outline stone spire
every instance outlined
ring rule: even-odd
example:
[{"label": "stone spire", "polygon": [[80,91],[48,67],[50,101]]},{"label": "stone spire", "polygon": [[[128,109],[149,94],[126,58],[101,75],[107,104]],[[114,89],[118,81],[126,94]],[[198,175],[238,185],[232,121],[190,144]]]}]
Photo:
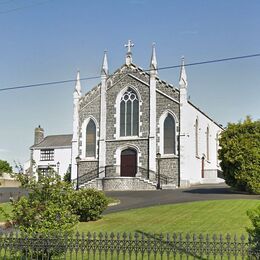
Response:
[{"label": "stone spire", "polygon": [[72,141],[71,162],[72,160],[71,169],[71,178],[74,179],[77,177],[77,165],[76,158],[79,154],[79,101],[81,97],[81,88],[80,77],[80,73],[78,70],[77,75],[76,83],[73,95],[73,134]]},{"label": "stone spire", "polygon": [[149,170],[156,173],[156,131],[157,127],[156,122],[156,84],[157,78],[156,80],[157,70],[157,62],[155,49],[155,45],[153,44],[151,60],[150,65],[150,89],[149,93],[150,99],[150,111],[149,115],[150,119],[149,142]]},{"label": "stone spire", "polygon": [[129,66],[132,62],[132,56],[131,47],[134,47],[134,45],[131,40],[128,40],[128,43],[124,45],[127,49],[126,58],[126,65],[127,65]]},{"label": "stone spire", "polygon": [[186,72],[185,70],[185,66],[184,57],[182,57],[182,61],[180,73],[179,84],[180,88],[187,88],[188,85]]},{"label": "stone spire", "polygon": [[77,75],[75,89],[74,93],[75,92],[79,95],[77,96],[81,96],[81,86],[80,77],[80,73],[81,72],[77,71]]},{"label": "stone spire", "polygon": [[152,53],[150,65],[150,73],[156,75],[158,74],[157,67],[156,51],[155,50],[155,43],[153,43],[152,49]]},{"label": "stone spire", "polygon": [[102,66],[101,72],[101,76],[108,76],[109,72],[108,68],[107,53],[105,50],[104,54]]}]

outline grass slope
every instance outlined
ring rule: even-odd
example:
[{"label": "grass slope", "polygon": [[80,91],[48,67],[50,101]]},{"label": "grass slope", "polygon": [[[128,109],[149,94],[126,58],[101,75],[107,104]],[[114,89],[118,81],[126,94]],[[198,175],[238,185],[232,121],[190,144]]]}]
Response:
[{"label": "grass slope", "polygon": [[250,221],[246,213],[249,210],[258,206],[260,202],[256,200],[220,200],[216,201],[207,201],[158,206],[127,211],[105,215],[102,219],[94,222],[81,223],[77,226],[77,230],[81,232],[101,232],[135,232],[166,233],[181,232],[218,234],[222,233],[224,234],[229,233],[233,235],[236,234],[246,234],[246,227],[250,227]]},{"label": "grass slope", "polygon": [[[250,209],[255,208],[260,204],[260,200],[219,200],[215,201],[209,201],[185,203],[180,204],[157,206],[146,208],[131,210],[105,215],[100,220],[93,222],[83,222],[78,224],[75,229],[81,232],[121,232],[119,233],[128,232],[167,233],[179,232],[188,233],[195,233],[224,234],[229,233],[233,235],[236,234],[246,234],[246,228],[250,226],[250,221],[246,213]],[[2,203],[1,206],[6,212],[11,212],[11,207],[10,203]],[[0,211],[0,223],[6,220]]]}]

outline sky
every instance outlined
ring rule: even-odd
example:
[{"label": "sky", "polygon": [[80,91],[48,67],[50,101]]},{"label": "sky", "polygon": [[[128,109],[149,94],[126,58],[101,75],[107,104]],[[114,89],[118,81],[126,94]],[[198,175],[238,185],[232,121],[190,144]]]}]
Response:
[{"label": "sky", "polygon": [[[134,63],[145,69],[149,67],[152,45],[155,41],[158,65],[160,67],[180,65],[181,57],[185,56],[185,62],[190,63],[260,53],[260,1],[254,0],[113,0],[0,0],[0,89],[10,87],[55,81],[74,79],[79,69],[82,78],[86,77],[99,76],[104,49],[108,51],[109,71],[113,72],[124,63],[126,50],[123,45],[131,38],[135,45],[132,50]],[[29,159],[30,153],[29,147],[33,144],[35,126],[41,125],[47,135],[72,133],[72,103],[74,83],[70,83],[7,91],[0,91],[0,159],[6,160],[13,165],[14,161],[22,163]],[[216,121],[225,126],[230,122],[237,122],[249,115],[255,120],[260,118],[259,100],[260,94],[260,57],[187,67],[186,71],[188,79],[188,94],[192,102]],[[159,71],[159,77],[178,87],[179,68]],[[88,91],[97,84],[97,80],[82,81],[83,92]]]}]

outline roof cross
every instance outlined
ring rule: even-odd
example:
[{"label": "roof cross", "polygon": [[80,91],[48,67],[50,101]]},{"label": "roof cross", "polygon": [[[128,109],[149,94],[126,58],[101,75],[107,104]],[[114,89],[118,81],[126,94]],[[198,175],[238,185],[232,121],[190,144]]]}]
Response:
[{"label": "roof cross", "polygon": [[128,40],[128,43],[123,46],[126,47],[128,49],[128,53],[131,53],[131,47],[134,47],[134,45],[131,40]]}]

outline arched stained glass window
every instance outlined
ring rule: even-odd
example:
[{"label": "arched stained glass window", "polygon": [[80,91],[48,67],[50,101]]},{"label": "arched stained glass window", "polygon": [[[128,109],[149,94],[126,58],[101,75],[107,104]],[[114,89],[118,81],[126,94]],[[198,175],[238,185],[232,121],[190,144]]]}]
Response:
[{"label": "arched stained glass window", "polygon": [[93,120],[91,118],[87,126],[86,131],[86,157],[96,157],[96,126]]},{"label": "arched stained glass window", "polygon": [[219,135],[220,134],[216,133],[216,165],[219,166],[218,154],[219,146]]},{"label": "arched stained glass window", "polygon": [[137,136],[139,131],[139,102],[137,94],[131,88],[127,88],[129,89],[125,92],[121,98],[120,105],[120,136]]},{"label": "arched stained glass window", "polygon": [[175,154],[176,148],[176,124],[174,119],[172,115],[168,114],[164,121],[164,154]]}]

